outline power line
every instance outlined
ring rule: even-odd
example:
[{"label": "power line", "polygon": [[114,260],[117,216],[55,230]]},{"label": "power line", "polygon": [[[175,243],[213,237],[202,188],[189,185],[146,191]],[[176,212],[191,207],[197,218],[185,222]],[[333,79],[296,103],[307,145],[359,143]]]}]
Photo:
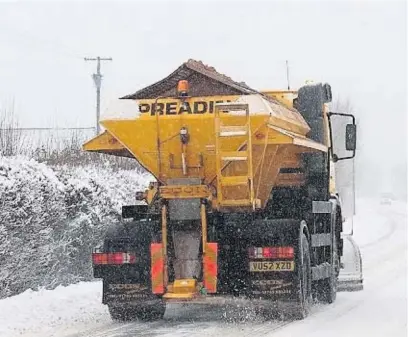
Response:
[{"label": "power line", "polygon": [[96,87],[96,135],[99,135],[100,131],[99,121],[100,117],[100,94],[102,78],[102,75],[100,71],[101,67],[101,61],[112,61],[112,57],[106,58],[104,58],[99,56],[95,58],[84,58],[85,61],[97,61],[97,71],[92,76],[94,83]]},{"label": "power line", "polygon": [[93,130],[96,128],[92,127],[65,127],[61,128],[57,127],[56,128],[46,127],[37,127],[39,128],[33,127],[13,127],[9,128],[0,128],[0,130],[5,130],[5,131],[9,130],[28,131],[48,131],[53,130],[51,131],[68,130]]}]

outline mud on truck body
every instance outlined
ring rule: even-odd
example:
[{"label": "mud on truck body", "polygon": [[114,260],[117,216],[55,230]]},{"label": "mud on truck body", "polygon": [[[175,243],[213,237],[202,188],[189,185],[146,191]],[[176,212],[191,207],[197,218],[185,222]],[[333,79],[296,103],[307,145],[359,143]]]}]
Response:
[{"label": "mud on truck body", "polygon": [[[335,301],[343,251],[342,227],[343,219],[341,203],[335,186],[334,169],[337,161],[354,157],[356,146],[356,128],[354,116],[329,112],[332,96],[330,84],[307,84],[296,91],[287,90],[259,92],[242,83],[236,82],[197,61],[189,60],[163,80],[122,98],[114,113],[130,112],[132,116],[104,119],[100,124],[107,130],[84,145],[84,150],[134,158],[157,179],[146,189],[135,194],[139,204],[122,207],[123,222],[108,230],[102,247],[93,253],[94,276],[103,280],[103,303],[107,305],[113,319],[141,318],[156,319],[164,315],[166,303],[228,303],[242,299],[280,310],[287,307],[292,316],[302,318],[307,315],[314,299],[328,303]],[[349,156],[341,158],[333,152],[332,115],[340,115],[349,121],[344,131]],[[361,278],[355,282],[359,285],[363,283]]]}]

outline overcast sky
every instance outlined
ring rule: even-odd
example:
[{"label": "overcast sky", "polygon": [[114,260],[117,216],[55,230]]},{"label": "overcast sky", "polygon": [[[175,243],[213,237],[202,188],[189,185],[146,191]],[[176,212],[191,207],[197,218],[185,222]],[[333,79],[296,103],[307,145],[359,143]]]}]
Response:
[{"label": "overcast sky", "polygon": [[0,103],[2,107],[9,106],[13,99],[21,125],[28,127],[77,126],[93,126],[95,117],[94,108],[95,93],[91,76],[97,64],[83,61],[83,57],[103,56],[113,58],[113,62],[103,63],[103,106],[109,100],[133,92],[166,76],[189,58],[195,58],[213,66],[218,70],[257,89],[284,88],[286,84],[285,60],[289,60],[292,87],[298,87],[308,79],[329,82],[332,86],[334,96],[351,102],[360,121],[359,145],[366,162],[379,161],[385,168],[390,165],[404,165],[406,158],[406,63],[407,56],[406,25],[406,6],[404,1],[204,1],[151,1],[113,2],[84,1],[72,2],[0,2]]}]

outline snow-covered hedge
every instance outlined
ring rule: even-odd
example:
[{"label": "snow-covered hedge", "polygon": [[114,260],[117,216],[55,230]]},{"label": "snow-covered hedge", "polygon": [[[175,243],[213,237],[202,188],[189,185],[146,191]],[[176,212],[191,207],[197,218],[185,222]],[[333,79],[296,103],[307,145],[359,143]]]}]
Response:
[{"label": "snow-covered hedge", "polygon": [[21,157],[6,158],[0,156],[0,298],[16,294],[30,288],[46,287],[51,289],[61,284],[65,285],[84,280],[92,279],[90,255],[93,248],[99,244],[107,227],[119,221],[122,204],[132,204],[135,191],[146,186],[152,176],[134,171],[115,170],[108,166],[102,168],[93,166],[79,167],[56,166],[52,167]]}]

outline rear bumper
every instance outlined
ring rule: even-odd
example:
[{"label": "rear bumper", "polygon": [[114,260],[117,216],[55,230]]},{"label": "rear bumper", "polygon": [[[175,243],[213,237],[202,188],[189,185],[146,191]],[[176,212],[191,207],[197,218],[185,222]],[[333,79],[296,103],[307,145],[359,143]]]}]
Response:
[{"label": "rear bumper", "polygon": [[223,307],[241,307],[250,308],[252,307],[273,309],[278,311],[281,310],[285,311],[298,306],[297,302],[293,300],[275,299],[263,299],[242,297],[226,296],[222,296],[212,295],[210,296],[198,297],[193,299],[187,300],[166,300],[165,303],[169,305],[193,306],[198,305],[202,306]]},{"label": "rear bumper", "polygon": [[295,301],[282,300],[264,299],[252,299],[243,297],[223,296],[212,295],[210,296],[205,296],[187,300],[164,300],[164,299],[140,301],[133,301],[121,302],[109,301],[107,304],[111,306],[122,307],[135,307],[152,306],[163,303],[168,307],[208,307],[232,310],[233,308],[237,309],[241,308],[250,309],[266,309],[275,312],[291,312],[292,309],[297,309],[299,304]]}]

